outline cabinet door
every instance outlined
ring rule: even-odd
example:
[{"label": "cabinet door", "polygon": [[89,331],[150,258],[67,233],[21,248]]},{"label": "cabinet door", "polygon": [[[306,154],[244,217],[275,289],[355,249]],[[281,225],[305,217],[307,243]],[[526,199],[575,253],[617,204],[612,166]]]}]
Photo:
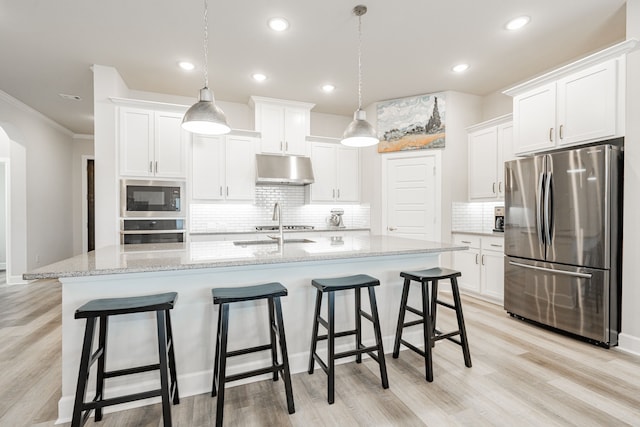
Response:
[{"label": "cabinet door", "polygon": [[181,125],[183,115],[174,113],[155,112],[155,148],[154,173],[156,177],[183,178],[185,175],[185,158],[184,139],[188,138],[182,130]]},{"label": "cabinet door", "polygon": [[280,106],[265,104],[260,106],[260,126],[258,130],[261,132],[261,153],[280,154],[284,151],[284,125],[285,121],[284,114],[284,108]]},{"label": "cabinet door", "polygon": [[256,169],[255,162],[255,139],[248,137],[226,136],[226,183],[225,194],[227,200],[253,200],[255,192]]},{"label": "cabinet door", "polygon": [[501,302],[503,301],[504,287],[504,254],[501,252],[487,251],[483,251],[481,256],[482,270],[482,287],[481,292],[484,295]]},{"label": "cabinet door", "polygon": [[153,151],[154,147],[153,138],[153,112],[143,110],[120,108],[120,175],[144,177],[153,176],[153,160],[154,155]]},{"label": "cabinet door", "polygon": [[359,169],[359,152],[357,148],[336,146],[337,157],[336,155],[337,170],[336,185],[337,189],[336,194],[336,200],[344,202],[356,202],[359,200],[360,176]]},{"label": "cabinet door", "polygon": [[513,150],[513,123],[506,123],[498,126],[497,129],[498,142],[497,157],[497,176],[498,184],[497,189],[499,198],[504,198],[504,193],[505,189],[504,184],[504,162],[516,159]]},{"label": "cabinet door", "polygon": [[314,181],[310,189],[312,202],[320,202],[331,201],[335,200],[337,187],[336,182],[337,171],[336,173],[336,144],[312,143],[311,154],[314,176]]},{"label": "cabinet door", "polygon": [[192,147],[192,198],[203,200],[222,200],[224,197],[224,191],[223,187],[224,181],[224,137],[218,136],[210,136],[194,135]]},{"label": "cabinet door", "polygon": [[496,198],[498,193],[498,181],[497,177],[498,161],[498,137],[497,128],[494,126],[489,128],[477,131],[473,133],[469,134],[468,144],[469,162],[469,199],[479,199]]},{"label": "cabinet door", "polygon": [[458,280],[459,288],[477,293],[480,293],[480,251],[477,249],[470,249],[465,251],[457,251],[453,253],[453,261],[454,269],[459,271],[463,274]]},{"label": "cabinet door", "polygon": [[616,132],[617,78],[617,60],[611,60],[559,80],[557,84],[558,98],[558,143],[564,145],[586,142],[614,136]]},{"label": "cabinet door", "polygon": [[515,154],[529,153],[550,148],[555,145],[556,96],[556,83],[551,83],[514,97],[514,109],[513,113],[514,125],[514,150]]},{"label": "cabinet door", "polygon": [[308,113],[305,109],[285,108],[284,113],[284,149],[287,154],[304,156],[308,155],[307,150],[306,137],[309,133],[308,118]]}]

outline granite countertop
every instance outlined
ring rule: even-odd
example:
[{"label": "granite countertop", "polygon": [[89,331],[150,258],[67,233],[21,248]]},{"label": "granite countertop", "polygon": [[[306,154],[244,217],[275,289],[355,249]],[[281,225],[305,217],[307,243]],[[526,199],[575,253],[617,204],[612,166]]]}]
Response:
[{"label": "granite countertop", "polygon": [[283,263],[306,262],[380,256],[388,256],[427,253],[435,253],[468,249],[468,246],[458,246],[446,243],[432,242],[388,236],[367,235],[363,236],[354,236],[347,234],[343,236],[328,236],[323,233],[308,236],[310,243],[286,243],[281,246],[267,238],[259,240],[269,243],[237,245],[229,241],[209,241],[182,243],[123,245],[106,247],[33,270],[22,275],[25,280],[70,277],[95,276],[117,274],[243,266]]},{"label": "granite countertop", "polygon": [[[283,230],[284,233],[306,233],[321,232],[366,231],[370,231],[370,228],[364,227],[346,227],[342,228],[334,227],[316,227],[313,229],[295,229]],[[254,228],[244,230],[222,231],[218,230],[214,231],[197,231],[189,232],[190,235],[210,235],[251,234],[270,234],[277,233],[277,230],[257,230]]]},{"label": "granite countertop", "polygon": [[468,234],[472,235],[489,236],[500,237],[504,237],[505,232],[495,232],[491,230],[481,231],[476,231],[456,230],[452,230],[452,234]]}]

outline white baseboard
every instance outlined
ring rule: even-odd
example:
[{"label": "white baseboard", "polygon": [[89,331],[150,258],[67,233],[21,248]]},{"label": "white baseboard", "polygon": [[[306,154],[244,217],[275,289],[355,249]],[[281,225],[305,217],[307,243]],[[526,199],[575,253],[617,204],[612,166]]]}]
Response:
[{"label": "white baseboard", "polygon": [[615,348],[624,352],[640,356],[640,337],[638,337],[623,333],[620,333],[618,339],[618,346]]},{"label": "white baseboard", "polygon": [[[185,375],[178,375],[179,394],[181,398],[211,392],[213,367],[209,370]],[[109,396],[114,396],[130,394],[157,388],[159,383],[152,381],[123,386],[108,388]],[[74,396],[62,396],[58,403],[58,418],[54,424],[70,423],[73,411]],[[288,356],[291,374],[304,372],[308,371],[309,352],[303,352]],[[121,404],[114,407],[108,407],[104,409],[104,413],[116,412],[161,402],[160,396],[154,398]],[[227,375],[251,370],[266,366],[261,362],[252,362],[241,365],[230,366]],[[403,332],[403,339],[416,343],[417,347],[422,347],[422,334],[421,330]],[[227,387],[231,387],[270,378],[272,374],[247,378],[229,383]],[[383,337],[383,346],[388,359],[393,350],[394,336]],[[355,347],[352,342],[336,346],[336,352],[346,351]],[[350,357],[336,360],[337,364],[347,363],[354,360]],[[325,375],[317,365],[314,375]],[[86,392],[87,397],[95,395],[95,390],[91,389]],[[376,345],[374,341],[366,341],[362,344],[369,346]],[[407,348],[401,345],[401,351]],[[370,357],[364,354],[363,359]],[[318,354],[324,354],[321,349]]]}]

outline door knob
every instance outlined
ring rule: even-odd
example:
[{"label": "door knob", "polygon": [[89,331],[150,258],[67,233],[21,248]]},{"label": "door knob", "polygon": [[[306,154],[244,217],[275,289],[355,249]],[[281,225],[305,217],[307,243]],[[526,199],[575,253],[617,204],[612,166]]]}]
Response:
[{"label": "door knob", "polygon": [[397,229],[397,227],[389,226],[388,229],[390,231],[396,231]]}]

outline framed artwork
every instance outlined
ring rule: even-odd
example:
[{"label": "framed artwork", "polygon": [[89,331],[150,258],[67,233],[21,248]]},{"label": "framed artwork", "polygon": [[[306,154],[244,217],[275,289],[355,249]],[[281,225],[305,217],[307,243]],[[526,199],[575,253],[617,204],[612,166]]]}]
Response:
[{"label": "framed artwork", "polygon": [[446,102],[444,93],[436,93],[434,94],[422,95],[380,102],[377,106],[377,124],[379,141],[378,148],[379,153],[422,149],[445,148],[445,133]]}]

